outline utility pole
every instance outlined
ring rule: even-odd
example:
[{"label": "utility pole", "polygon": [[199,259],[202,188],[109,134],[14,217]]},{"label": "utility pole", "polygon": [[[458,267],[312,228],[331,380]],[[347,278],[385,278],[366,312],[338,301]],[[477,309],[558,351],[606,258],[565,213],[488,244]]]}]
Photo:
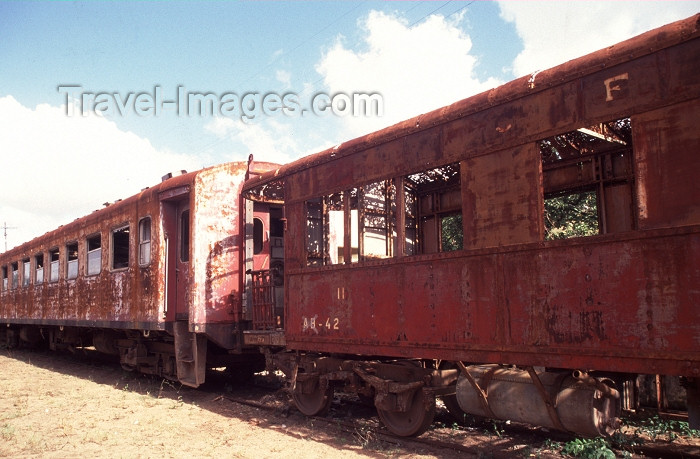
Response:
[{"label": "utility pole", "polygon": [[7,250],[7,230],[10,229],[17,229],[17,227],[8,227],[6,222],[4,222],[3,227],[4,235],[5,253]]}]

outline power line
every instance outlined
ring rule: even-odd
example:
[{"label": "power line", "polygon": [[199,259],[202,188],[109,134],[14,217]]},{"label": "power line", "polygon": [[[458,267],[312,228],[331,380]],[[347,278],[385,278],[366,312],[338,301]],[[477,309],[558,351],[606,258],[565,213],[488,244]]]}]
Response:
[{"label": "power line", "polygon": [[452,2],[452,0],[448,1],[437,8],[433,10],[416,21],[409,25],[409,28],[413,28],[413,26],[420,22],[424,19],[433,14],[444,7],[445,6]]}]

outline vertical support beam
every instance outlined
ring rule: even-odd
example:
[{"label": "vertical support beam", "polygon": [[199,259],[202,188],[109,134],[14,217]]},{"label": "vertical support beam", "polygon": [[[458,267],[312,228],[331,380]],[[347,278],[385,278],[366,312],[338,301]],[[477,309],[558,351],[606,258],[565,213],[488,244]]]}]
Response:
[{"label": "vertical support beam", "polygon": [[404,177],[400,176],[395,178],[396,206],[396,235],[394,255],[399,258],[403,257],[405,255],[406,237],[405,211],[405,204]]},{"label": "vertical support beam", "polygon": [[365,251],[364,247],[365,225],[365,210],[366,206],[364,188],[361,186],[357,188],[358,231],[358,261],[364,261],[364,257]]},{"label": "vertical support beam", "polygon": [[344,234],[343,251],[344,263],[348,264],[352,263],[352,219],[351,206],[350,191],[343,191],[344,228]]}]

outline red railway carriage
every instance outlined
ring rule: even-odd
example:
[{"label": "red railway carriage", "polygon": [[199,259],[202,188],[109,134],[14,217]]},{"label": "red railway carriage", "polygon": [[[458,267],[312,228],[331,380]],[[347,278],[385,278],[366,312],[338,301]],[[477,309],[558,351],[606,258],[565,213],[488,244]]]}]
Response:
[{"label": "red railway carriage", "polygon": [[241,371],[252,371],[260,367],[262,359],[256,348],[243,348],[240,333],[249,325],[251,312],[243,302],[245,256],[241,233],[245,220],[240,208],[240,189],[249,171],[247,163],[229,163],[195,172],[164,176],[160,184],[143,190],[139,194],[117,202],[0,255],[2,282],[0,293],[0,321],[10,344],[17,340],[33,342],[48,337],[52,348],[93,344],[99,351],[119,354],[123,366],[175,379],[193,387],[203,383],[206,366],[235,366]]},{"label": "red railway carriage", "polygon": [[[285,206],[285,339],[288,352],[270,356],[290,376],[296,406],[308,415],[325,411],[335,390],[347,390],[373,397],[381,419],[395,434],[416,435],[432,422],[436,396],[443,396],[448,409],[529,422],[592,435],[609,432],[618,417],[619,394],[611,380],[625,381],[633,374],[677,375],[686,379],[691,424],[698,425],[698,382],[700,378],[700,139],[700,44],[699,15],[664,27],[546,71],[535,74],[282,167],[247,182],[243,190],[248,199]],[[276,335],[261,328],[246,333],[246,343],[267,343]]]}]

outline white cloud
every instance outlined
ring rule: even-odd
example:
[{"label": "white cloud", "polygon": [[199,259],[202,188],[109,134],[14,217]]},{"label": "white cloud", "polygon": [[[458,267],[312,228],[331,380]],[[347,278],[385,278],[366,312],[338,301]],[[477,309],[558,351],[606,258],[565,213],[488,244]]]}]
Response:
[{"label": "white cloud", "polygon": [[[102,203],[130,196],[139,192],[142,188],[158,183],[161,176],[170,171],[182,169],[193,170],[201,166],[193,158],[156,150],[149,141],[130,132],[121,131],[114,122],[93,114],[86,116],[67,116],[65,109],[42,104],[33,109],[25,107],[11,96],[0,97],[0,181],[3,185],[3,191],[0,195],[0,222],[17,229],[8,230],[8,248],[26,241],[101,207]],[[4,241],[0,248],[4,250]]]},{"label": "white cloud", "polygon": [[291,87],[291,73],[287,71],[283,70],[277,70],[276,73],[276,80],[281,83],[282,83],[284,88],[287,89]]},{"label": "white cloud", "polygon": [[516,57],[513,66],[513,71],[516,76],[522,76],[538,70],[543,70],[606,47],[668,23],[688,17],[700,11],[700,1],[541,1],[537,2],[499,1],[502,19],[515,23],[517,32],[523,41],[524,50]]},{"label": "white cloud", "polygon": [[[457,26],[458,19],[450,21],[439,15],[431,16],[411,29],[404,18],[373,11],[359,23],[365,34],[364,43],[347,47],[342,36],[325,54],[315,68],[323,76],[325,84],[331,93],[374,92],[382,94],[384,102],[384,116],[379,118],[344,117],[348,136],[355,136],[369,132],[446,105],[501,84],[495,79],[479,80],[473,71],[478,60],[471,54],[472,42]],[[359,51],[353,49],[361,46],[365,50]]]},{"label": "white cloud", "polygon": [[232,147],[238,157],[247,158],[248,154],[253,154],[256,160],[284,164],[299,156],[299,149],[291,125],[282,123],[274,119],[270,118],[260,121],[245,123],[237,119],[222,117],[217,117],[205,126],[205,129],[222,139],[227,139],[231,141]]}]

